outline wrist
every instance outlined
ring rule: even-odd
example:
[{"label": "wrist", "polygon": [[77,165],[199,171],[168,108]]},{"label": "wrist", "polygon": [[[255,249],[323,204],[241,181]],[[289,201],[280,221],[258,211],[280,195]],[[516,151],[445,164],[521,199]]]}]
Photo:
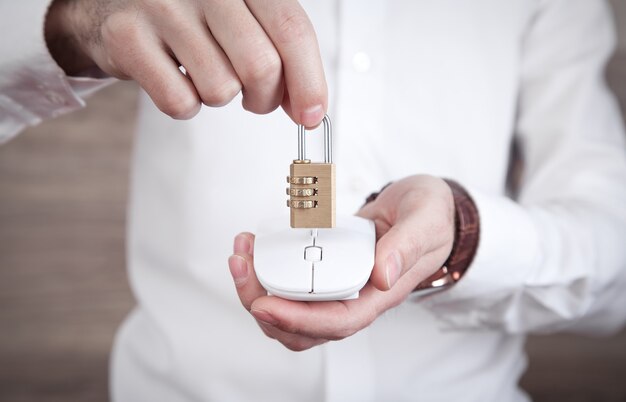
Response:
[{"label": "wrist", "polygon": [[81,46],[80,41],[81,35],[77,31],[78,24],[76,22],[81,20],[79,13],[79,2],[70,0],[54,0],[49,7],[46,17],[44,30],[46,43],[49,51],[54,60],[64,71],[68,75],[76,75],[95,66],[95,64]]}]

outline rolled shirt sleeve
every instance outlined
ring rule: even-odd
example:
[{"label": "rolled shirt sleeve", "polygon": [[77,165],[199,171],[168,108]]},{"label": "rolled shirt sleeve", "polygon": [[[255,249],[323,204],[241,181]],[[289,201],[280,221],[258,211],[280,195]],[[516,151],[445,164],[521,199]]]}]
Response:
[{"label": "rolled shirt sleeve", "polygon": [[622,122],[615,100],[605,85],[604,70],[616,42],[609,8],[604,2],[584,0],[545,0],[525,39],[516,136],[522,149],[524,164],[522,180],[517,200],[469,189],[478,207],[481,223],[480,242],[475,259],[463,278],[452,288],[423,300],[436,314],[445,328],[493,328],[512,332],[571,330],[590,333],[603,333],[619,329],[626,319],[626,147]]},{"label": "rolled shirt sleeve", "polygon": [[16,2],[6,1],[0,2],[0,24],[3,28],[3,37],[0,43],[0,143],[5,142],[25,128],[37,124],[46,119],[53,118],[85,106],[85,97],[113,81],[99,71],[89,72],[83,77],[68,77],[51,56],[46,45],[44,34],[45,17],[51,0],[32,0],[27,2]]}]

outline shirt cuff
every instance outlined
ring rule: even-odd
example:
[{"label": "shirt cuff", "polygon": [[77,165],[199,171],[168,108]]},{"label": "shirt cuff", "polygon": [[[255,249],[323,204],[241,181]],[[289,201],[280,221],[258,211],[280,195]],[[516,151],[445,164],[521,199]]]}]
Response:
[{"label": "shirt cuff", "polygon": [[449,289],[426,297],[420,300],[419,296],[414,297],[433,311],[442,323],[442,327],[455,328],[500,327],[507,311],[508,302],[513,300],[521,291],[524,285],[533,274],[533,267],[539,266],[540,252],[537,230],[527,212],[513,201],[503,196],[491,196],[469,188],[468,192],[474,201],[479,213],[480,225],[480,239],[475,258],[461,279]]},{"label": "shirt cuff", "polygon": [[3,27],[3,39],[0,43],[0,54],[4,57],[0,64],[0,143],[7,141],[24,128],[83,107],[85,103],[82,97],[86,96],[113,81],[112,79],[102,79],[102,74],[97,72],[89,77],[69,78],[56,63],[48,51],[44,34],[45,19],[51,0],[33,0],[26,2],[0,2],[0,23]]}]

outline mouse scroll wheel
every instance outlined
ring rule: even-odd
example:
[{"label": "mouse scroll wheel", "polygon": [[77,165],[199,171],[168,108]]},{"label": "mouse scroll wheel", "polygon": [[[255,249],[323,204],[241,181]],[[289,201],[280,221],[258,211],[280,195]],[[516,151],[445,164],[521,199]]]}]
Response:
[{"label": "mouse scroll wheel", "polygon": [[306,261],[313,262],[318,262],[322,260],[322,247],[316,246],[307,246],[304,250],[304,258]]}]

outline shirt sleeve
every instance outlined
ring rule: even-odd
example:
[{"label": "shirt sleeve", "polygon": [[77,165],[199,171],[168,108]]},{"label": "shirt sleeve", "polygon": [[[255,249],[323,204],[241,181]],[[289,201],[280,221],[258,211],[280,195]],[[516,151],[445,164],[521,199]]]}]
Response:
[{"label": "shirt sleeve", "polygon": [[100,71],[86,73],[84,77],[68,77],[49,54],[44,35],[44,26],[46,14],[51,0],[31,0],[27,1],[0,1],[0,22],[3,37],[0,43],[0,143],[5,142],[28,126],[35,125],[46,119],[53,118],[85,106],[84,98],[114,80],[110,78],[106,79]]},{"label": "shirt sleeve", "polygon": [[514,200],[469,189],[479,211],[481,229],[479,245],[475,259],[463,278],[452,288],[423,300],[441,321],[443,328],[493,328],[513,333],[567,330],[589,333],[604,333],[619,329],[626,321],[626,149],[623,126],[618,107],[605,82],[605,65],[615,46],[615,36],[610,11],[606,3],[593,0],[545,0],[541,6],[524,39],[517,136],[523,155],[523,174],[518,197]]}]

